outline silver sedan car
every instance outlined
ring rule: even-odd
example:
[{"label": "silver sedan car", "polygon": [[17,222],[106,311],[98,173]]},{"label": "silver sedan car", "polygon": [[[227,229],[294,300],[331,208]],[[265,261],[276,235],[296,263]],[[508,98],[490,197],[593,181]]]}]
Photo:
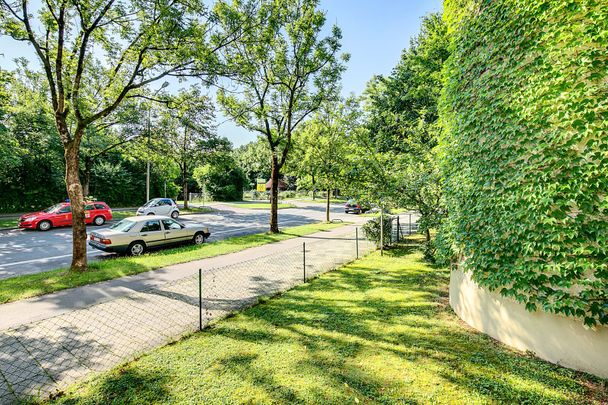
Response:
[{"label": "silver sedan car", "polygon": [[135,256],[143,254],[147,250],[151,248],[190,242],[196,244],[202,244],[210,235],[209,229],[201,225],[186,225],[169,217],[148,215],[144,216],[128,217],[113,225],[109,228],[90,233],[89,245],[97,249],[108,252],[124,253]]}]

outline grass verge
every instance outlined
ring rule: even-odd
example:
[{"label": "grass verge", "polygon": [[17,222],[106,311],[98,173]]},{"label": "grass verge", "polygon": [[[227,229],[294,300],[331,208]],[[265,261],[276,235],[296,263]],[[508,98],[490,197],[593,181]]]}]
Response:
[{"label": "grass verge", "polygon": [[[309,198],[297,198],[291,199],[294,201],[300,202],[313,203],[326,204],[326,199],[322,197],[319,197],[315,199]],[[345,204],[347,200],[345,199],[341,199],[331,198],[330,201],[331,204]]]},{"label": "grass verge", "polygon": [[314,404],[371,403],[460,403],[464,404],[503,403],[555,404],[605,403],[607,381],[557,366],[514,351],[467,327],[452,313],[447,302],[448,270],[433,268],[423,262],[421,253],[414,247],[404,246],[386,251],[383,257],[375,253],[232,317],[218,322],[203,332],[151,352],[134,361],[67,390],[65,396],[56,401],[64,404],[87,403],[307,403]]},{"label": "grass verge", "polygon": [[191,245],[158,251],[138,257],[121,257],[100,261],[91,262],[89,271],[82,273],[71,272],[67,269],[61,269],[29,275],[21,276],[0,280],[0,303],[5,303],[75,287],[136,274],[170,265],[227,254],[250,248],[335,228],[344,225],[343,223],[318,223],[282,229],[282,233],[276,234],[261,233],[230,238],[197,246]]},{"label": "grass verge", "polygon": [[[240,202],[236,203],[222,203],[236,208],[242,208],[258,210],[270,210],[270,202]],[[296,208],[295,204],[287,203],[278,203],[278,209],[283,209]]]},{"label": "grass verge", "polygon": [[0,228],[13,228],[18,226],[18,218],[16,217],[14,218],[0,218]]}]

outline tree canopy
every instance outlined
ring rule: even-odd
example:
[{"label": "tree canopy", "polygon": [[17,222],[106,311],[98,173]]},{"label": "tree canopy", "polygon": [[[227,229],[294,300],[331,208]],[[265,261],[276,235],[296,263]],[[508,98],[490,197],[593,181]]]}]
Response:
[{"label": "tree canopy", "polygon": [[[239,125],[251,131],[261,134],[266,140],[271,153],[271,203],[270,232],[278,232],[278,184],[280,171],[287,159],[292,145],[292,137],[296,128],[326,100],[336,96],[347,55],[340,55],[341,30],[336,26],[332,26],[329,36],[321,37],[326,22],[324,13],[318,9],[318,0],[264,0],[257,2],[235,2],[231,4],[223,2],[218,6],[221,24],[226,32],[240,31],[240,40],[227,44],[224,54],[224,63],[237,90],[233,93],[220,88],[218,95],[218,100],[225,113]],[[241,24],[248,19],[252,21],[246,30],[241,30]]]}]

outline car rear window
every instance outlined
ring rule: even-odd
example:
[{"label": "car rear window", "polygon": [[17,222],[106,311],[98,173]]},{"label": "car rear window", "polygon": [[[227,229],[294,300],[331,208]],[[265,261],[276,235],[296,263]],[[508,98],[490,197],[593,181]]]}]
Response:
[{"label": "car rear window", "polygon": [[95,206],[95,208],[100,210],[104,210],[108,208],[106,206],[102,204],[97,203],[93,205]]},{"label": "car rear window", "polygon": [[151,221],[147,221],[143,227],[142,226],[141,232],[147,232],[160,231],[161,229],[160,221],[158,220],[155,220]]},{"label": "car rear window", "polygon": [[111,229],[122,232],[129,232],[137,222],[126,219],[124,219],[111,226],[110,229]]},{"label": "car rear window", "polygon": [[166,219],[162,221],[165,229],[169,229],[173,230],[182,229],[183,226],[176,221],[171,219]]}]

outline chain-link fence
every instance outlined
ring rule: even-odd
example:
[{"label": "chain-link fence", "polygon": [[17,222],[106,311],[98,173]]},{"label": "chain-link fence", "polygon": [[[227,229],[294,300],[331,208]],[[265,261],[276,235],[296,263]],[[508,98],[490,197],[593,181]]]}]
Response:
[{"label": "chain-link fence", "polygon": [[301,245],[247,261],[222,267],[202,269],[192,276],[154,288],[128,294],[122,297],[14,328],[0,331],[0,404],[11,403],[30,397],[49,398],[68,385],[93,373],[109,369],[154,348],[175,340],[184,335],[204,327],[211,321],[255,303],[261,297],[273,295],[309,280],[314,277],[367,254],[376,247],[360,231],[349,227],[342,233],[331,233],[332,236],[304,237]]},{"label": "chain-link fence", "polygon": [[389,244],[397,243],[405,237],[413,234],[418,232],[419,228],[417,220],[417,215],[413,213],[406,213],[408,214],[398,215],[392,216],[392,223]]}]

